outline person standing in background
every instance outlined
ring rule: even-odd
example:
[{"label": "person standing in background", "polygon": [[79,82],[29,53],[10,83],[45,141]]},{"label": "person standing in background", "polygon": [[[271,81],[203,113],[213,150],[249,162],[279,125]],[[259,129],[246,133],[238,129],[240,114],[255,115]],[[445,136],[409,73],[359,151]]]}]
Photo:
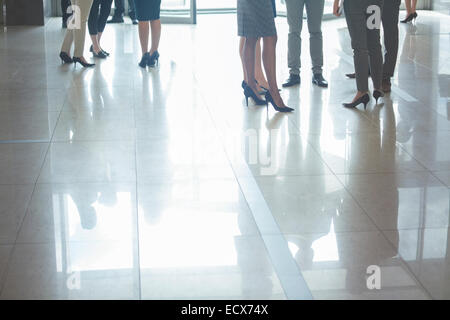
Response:
[{"label": "person standing in background", "polygon": [[[290,112],[294,110],[286,106],[279,92],[276,77],[276,51],[277,33],[274,19],[275,14],[272,0],[237,0],[237,7],[238,36],[245,38],[243,54],[244,68],[247,75],[246,77],[248,81],[244,87],[244,93],[248,106],[248,98],[251,97],[255,102],[258,105],[271,103],[275,110],[281,112]],[[259,99],[257,85],[255,79],[255,53],[257,41],[261,38],[263,39],[263,59],[264,67],[269,85],[269,91],[265,93],[266,102],[260,98]]]},{"label": "person standing in background", "polygon": [[[124,0],[115,0],[115,9],[113,17],[106,23],[124,23],[124,19],[123,18],[125,11],[125,7]],[[133,24],[137,25],[138,23],[137,19],[136,18],[136,12],[135,7],[134,0],[128,0],[128,12],[129,16],[132,21]]]},{"label": "person standing in background", "polygon": [[[60,57],[63,63],[80,63],[84,67],[91,67],[95,65],[87,62],[83,55],[84,54],[84,50],[86,31],[86,25],[93,1],[94,0],[71,0],[71,5],[78,9],[73,13],[81,16],[75,17],[75,21],[77,21],[81,24],[72,28],[68,28],[61,48]],[[72,45],[74,43],[74,49],[73,60],[70,56],[70,53]]]},{"label": "person standing in background", "polygon": [[[369,7],[376,6],[380,9],[379,14],[383,12],[383,0],[345,0],[344,5],[345,15],[348,28],[351,39],[351,44],[354,54],[354,60],[357,88],[357,92],[352,102],[342,104],[347,108],[354,108],[360,104],[364,104],[364,109],[370,100],[368,84],[369,66],[370,59],[370,68],[374,90],[373,95],[377,102],[380,97],[384,96],[381,88],[383,75],[383,60],[380,39],[380,29],[381,25],[377,25],[373,28],[368,28],[368,11]],[[339,0],[335,0],[333,10],[335,16],[341,16]]]},{"label": "person standing in background", "polygon": [[[160,14],[161,0],[135,0],[136,15],[139,22],[139,35],[142,52],[142,58],[139,64],[140,67],[145,68],[148,66],[153,68],[157,63],[160,57],[158,50],[161,34],[161,27]],[[149,29],[151,29],[151,46],[150,51],[148,50],[149,42]]]},{"label": "person standing in background", "polygon": [[92,7],[90,11],[88,22],[89,31],[92,42],[92,46],[91,46],[89,51],[93,53],[94,57],[99,58],[105,59],[109,54],[108,52],[104,51],[101,47],[100,43],[103,32],[105,28],[108,17],[110,13],[112,4],[112,0],[93,0]]},{"label": "person standing in background", "polygon": [[407,10],[407,14],[405,19],[400,22],[405,23],[406,23],[410,22],[415,19],[416,19],[418,15],[417,16],[416,8],[417,4],[417,0],[405,0],[406,10]]},{"label": "person standing in background", "polygon": [[72,15],[68,13],[68,9],[71,4],[70,0],[61,0],[62,19],[62,28],[67,28],[67,24],[68,18]]},{"label": "person standing in background", "polygon": [[303,13],[306,5],[308,28],[310,35],[310,52],[312,64],[312,69],[313,75],[312,80],[313,84],[323,87],[328,87],[328,83],[323,77],[322,73],[323,61],[323,40],[321,26],[324,10],[324,0],[286,0],[287,20],[289,26],[288,49],[288,64],[290,76],[283,85],[283,87],[290,87],[301,83],[300,73],[301,61],[301,35],[303,23]]},{"label": "person standing in background", "polygon": [[[391,92],[391,78],[393,77],[397,62],[399,41],[399,32],[398,25],[401,0],[390,0],[388,1],[384,1],[384,5],[382,13],[382,23],[384,31],[384,43],[385,49],[383,71],[382,90],[386,93]],[[345,75],[350,78],[355,78],[355,73]]]}]

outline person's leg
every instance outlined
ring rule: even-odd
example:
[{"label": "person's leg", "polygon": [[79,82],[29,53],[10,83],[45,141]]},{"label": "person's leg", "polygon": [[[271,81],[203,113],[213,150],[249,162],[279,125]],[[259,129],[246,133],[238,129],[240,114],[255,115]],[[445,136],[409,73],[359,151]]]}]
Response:
[{"label": "person's leg", "polygon": [[287,20],[289,26],[288,45],[288,66],[290,70],[290,74],[296,75],[300,75],[301,61],[300,57],[301,55],[301,34],[303,22],[303,15],[305,0],[286,0]]},{"label": "person's leg", "polygon": [[[375,90],[381,91],[382,87],[381,86],[383,75],[383,63],[382,48],[380,42],[380,29],[368,29],[367,32],[367,42],[369,55],[371,76],[373,84]],[[369,2],[373,5],[378,5],[383,11],[383,0],[372,0]]]},{"label": "person's leg", "polygon": [[306,5],[308,28],[310,35],[310,52],[312,64],[312,68],[313,74],[321,74],[323,65],[323,40],[321,27],[324,10],[324,0],[307,0]]},{"label": "person's leg", "polygon": [[262,54],[261,39],[258,39],[256,46],[255,53],[255,79],[257,80],[259,89],[262,89],[262,87],[267,88],[269,87],[269,85],[264,74],[264,72],[262,66]]},{"label": "person's leg", "polygon": [[[70,55],[72,44],[74,40],[74,31],[76,30],[68,28],[66,31],[66,34],[61,48],[61,52],[63,52],[69,55],[70,57]],[[72,5],[72,3],[69,4]]]},{"label": "person's leg", "polygon": [[412,13],[413,13],[412,9],[412,5],[411,0],[405,0],[405,4],[407,12],[407,16]]},{"label": "person's leg", "polygon": [[139,26],[138,28],[139,32],[139,36],[141,47],[142,53],[143,55],[147,53],[148,53],[149,33],[149,28],[150,22],[148,21],[139,21]]},{"label": "person's leg", "polygon": [[382,23],[384,31],[384,42],[385,50],[383,70],[383,80],[388,80],[393,76],[395,69],[398,55],[399,35],[398,23],[399,21],[399,12],[400,8],[401,0],[391,0],[389,1],[385,1],[382,13]]},{"label": "person's leg", "polygon": [[150,55],[151,55],[158,50],[159,46],[160,39],[161,35],[161,23],[160,19],[156,20],[152,20],[150,23],[151,31],[151,44]]},{"label": "person's leg", "polygon": [[129,10],[128,9],[129,16],[131,20],[136,20],[136,16],[134,0],[128,0]]},{"label": "person's leg", "polygon": [[92,43],[94,52],[98,54],[100,51],[100,49],[97,36],[98,34],[98,28],[99,12],[99,8],[101,4],[101,0],[93,0],[92,6],[89,14],[88,23],[88,28]]},{"label": "person's leg", "polygon": [[68,9],[71,4],[70,0],[61,0],[62,19],[62,20],[64,28],[65,27],[67,26],[67,21],[71,14],[68,13]]},{"label": "person's leg", "polygon": [[257,94],[258,90],[255,79],[255,55],[256,45],[258,38],[250,38],[246,37],[244,43],[243,53],[244,59],[244,68],[246,73],[247,85]]},{"label": "person's leg", "polygon": [[411,10],[414,14],[416,12],[417,0],[412,0],[411,9]]},{"label": "person's leg", "polygon": [[89,15],[93,0],[74,0],[75,4],[79,7],[80,11],[80,28],[74,30],[74,43],[75,41],[74,57],[83,58],[85,40],[86,32],[86,26]]},{"label": "person's leg", "polygon": [[125,14],[124,0],[115,0],[115,6],[114,17],[119,18],[123,18],[124,12]]},{"label": "person's leg", "polygon": [[344,2],[345,10],[345,15],[351,39],[351,43],[354,53],[354,62],[356,77],[357,88],[358,92],[356,95],[354,100],[358,99],[359,97],[368,92],[368,74],[369,70],[367,36],[366,14],[365,10],[366,6],[364,5],[365,1],[357,0],[347,0]]},{"label": "person's leg", "polygon": [[97,31],[98,29],[97,38],[100,51],[101,49],[102,51],[101,43],[100,43],[103,32],[106,26],[106,23],[110,13],[112,5],[112,0],[100,0],[100,12],[97,21]]},{"label": "person's leg", "polygon": [[243,78],[245,83],[247,83],[247,75],[245,70],[244,55],[244,51],[245,37],[240,37],[239,46],[239,53],[241,61],[243,73]]},{"label": "person's leg", "polygon": [[263,58],[264,68],[266,73],[269,86],[269,92],[273,99],[275,103],[278,107],[286,107],[280,95],[277,82],[276,73],[277,75],[276,68],[276,50],[277,36],[272,36],[268,37],[263,37]]}]

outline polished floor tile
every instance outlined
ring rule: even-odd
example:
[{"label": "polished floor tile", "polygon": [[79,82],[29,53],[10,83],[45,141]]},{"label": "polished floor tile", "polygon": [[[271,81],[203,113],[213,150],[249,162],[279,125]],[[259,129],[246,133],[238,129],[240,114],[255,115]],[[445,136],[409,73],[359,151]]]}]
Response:
[{"label": "polished floor tile", "polygon": [[8,264],[11,251],[13,247],[12,245],[0,245],[0,295],[3,286],[4,278],[6,269]]},{"label": "polished floor tile", "polygon": [[372,174],[338,176],[353,197],[381,230],[397,230],[414,228],[433,227],[448,227],[450,219],[450,194],[447,187],[443,184],[430,173],[422,173]]},{"label": "polished floor tile", "polygon": [[1,206],[0,213],[0,245],[5,244],[14,244],[19,230],[23,221],[33,190],[33,185],[0,185],[0,202]]},{"label": "polished floor tile", "polygon": [[450,171],[439,171],[437,172],[433,172],[434,175],[442,182],[448,187],[450,188]]},{"label": "polished floor tile", "polygon": [[333,229],[337,231],[366,231],[375,230],[375,227],[369,218],[353,199],[336,177],[331,175],[321,176],[257,177],[257,183],[265,199],[281,230],[284,234],[297,233],[326,233]]},{"label": "polished floor tile", "polygon": [[59,112],[50,112],[46,113],[41,111],[33,111],[29,110],[25,111],[0,111],[0,141],[27,140],[35,140],[50,141],[52,137],[59,116]]},{"label": "polished floor tile", "polygon": [[15,245],[6,274],[0,299],[137,299],[139,295],[139,284],[137,270],[135,262],[136,252],[131,243],[113,242],[81,242],[66,244],[56,243],[50,244],[19,244]]},{"label": "polished floor tile", "polygon": [[[339,233],[332,228],[329,232],[310,234],[295,234],[286,236],[293,256],[301,269],[314,297],[318,299],[429,299],[428,295],[410,272],[405,263],[401,260],[389,241],[385,239],[380,232],[361,232]],[[369,289],[367,280],[370,273],[366,270],[370,266],[376,266],[380,268],[380,289]]]},{"label": "polished floor tile", "polygon": [[90,242],[123,241],[135,242],[137,234],[137,218],[135,185],[128,183],[91,183],[89,184],[37,184],[35,189],[17,239],[17,243],[53,243],[58,241],[65,242]]},{"label": "polished floor tile", "polygon": [[1,144],[0,142],[0,180],[2,184],[20,184],[35,183],[37,179],[43,163],[48,147],[49,143],[11,143]]},{"label": "polished floor tile", "polygon": [[135,157],[135,147],[133,142],[106,142],[90,141],[86,142],[52,143],[47,154],[39,179],[38,183],[59,183],[82,182],[128,182],[136,180]]},{"label": "polished floor tile", "polygon": [[450,295],[449,289],[450,283],[449,277],[450,267],[450,263],[448,257],[449,235],[450,229],[446,228],[425,228],[421,229],[417,229],[393,231],[388,231],[384,232],[396,249],[401,257],[405,260],[409,267],[417,278],[434,299],[449,299]]}]

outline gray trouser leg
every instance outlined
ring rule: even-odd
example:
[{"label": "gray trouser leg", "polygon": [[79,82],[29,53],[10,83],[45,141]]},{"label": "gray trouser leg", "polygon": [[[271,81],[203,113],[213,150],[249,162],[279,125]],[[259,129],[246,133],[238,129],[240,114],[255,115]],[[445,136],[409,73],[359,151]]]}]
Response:
[{"label": "gray trouser leg", "polygon": [[354,52],[354,59],[357,88],[359,92],[368,92],[369,57],[371,74],[374,85],[377,89],[381,88],[383,61],[380,42],[380,29],[375,29],[371,30],[367,28],[367,20],[368,16],[366,10],[369,5],[379,5],[382,9],[383,0],[346,0],[344,4],[345,13],[348,27],[351,38],[352,47]]},{"label": "gray trouser leg", "polygon": [[301,34],[303,23],[303,15],[305,0],[286,0],[287,17],[287,21],[289,26],[288,45],[288,66],[290,70],[290,74],[299,75],[300,73],[301,62],[300,58],[301,52]]},{"label": "gray trouser leg", "polygon": [[310,35],[310,52],[312,64],[312,70],[314,74],[322,73],[323,61],[323,42],[321,26],[323,17],[325,0],[306,0],[306,6],[308,21],[308,28]]},{"label": "gray trouser leg", "polygon": [[384,2],[382,18],[382,22],[384,31],[384,40],[385,50],[383,72],[383,79],[389,79],[393,76],[395,69],[397,58],[398,53],[399,37],[399,31],[398,27],[399,19],[399,12],[401,0],[389,0]]}]

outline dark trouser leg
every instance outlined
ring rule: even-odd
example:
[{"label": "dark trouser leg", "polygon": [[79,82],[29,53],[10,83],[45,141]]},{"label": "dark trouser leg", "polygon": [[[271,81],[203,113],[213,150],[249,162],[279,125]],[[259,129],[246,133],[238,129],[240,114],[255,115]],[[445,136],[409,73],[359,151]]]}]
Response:
[{"label": "dark trouser leg", "polygon": [[399,31],[398,27],[399,19],[399,12],[401,0],[391,0],[387,1],[384,1],[384,6],[382,16],[382,21],[384,32],[384,40],[385,50],[383,72],[383,79],[390,79],[393,75],[395,70],[398,52],[399,38]]},{"label": "dark trouser leg", "polygon": [[94,0],[89,14],[88,23],[89,34],[92,35],[97,35],[98,33],[98,24],[99,12],[99,8],[101,1],[102,0]]},{"label": "dark trouser leg", "polygon": [[366,8],[364,0],[348,0],[344,2],[345,10],[345,15],[351,39],[351,43],[354,53],[354,63],[356,76],[357,90],[360,92],[368,92],[368,73],[369,67],[367,35],[367,26],[366,21],[367,19],[365,11]]},{"label": "dark trouser leg", "polygon": [[324,10],[324,0],[307,0],[306,3],[306,8],[308,20],[308,28],[310,35],[310,52],[312,64],[312,70],[314,74],[321,74],[323,65],[323,40],[321,26]]},{"label": "dark trouser leg", "polygon": [[100,12],[98,16],[97,23],[97,29],[98,33],[102,33],[104,31],[106,23],[110,13],[112,5],[112,0],[101,0],[100,3]]},{"label": "dark trouser leg", "polygon": [[71,3],[70,0],[61,0],[62,17],[63,21],[63,22],[67,22],[68,18],[72,15],[68,13],[67,12],[70,5],[71,7]]},{"label": "dark trouser leg", "polygon": [[[383,61],[382,50],[380,40],[380,29],[367,29],[367,39],[369,55],[370,67],[371,76],[374,88],[375,89],[381,89],[382,78],[383,72]],[[383,0],[369,0],[370,5],[375,5],[379,6],[382,11],[383,9]]]},{"label": "dark trouser leg", "polygon": [[128,0],[129,8],[129,17],[133,20],[137,19],[136,18],[135,7],[134,0]]},{"label": "dark trouser leg", "polygon": [[114,17],[117,18],[122,18],[124,14],[125,10],[124,5],[124,0],[115,0],[115,6]]}]

